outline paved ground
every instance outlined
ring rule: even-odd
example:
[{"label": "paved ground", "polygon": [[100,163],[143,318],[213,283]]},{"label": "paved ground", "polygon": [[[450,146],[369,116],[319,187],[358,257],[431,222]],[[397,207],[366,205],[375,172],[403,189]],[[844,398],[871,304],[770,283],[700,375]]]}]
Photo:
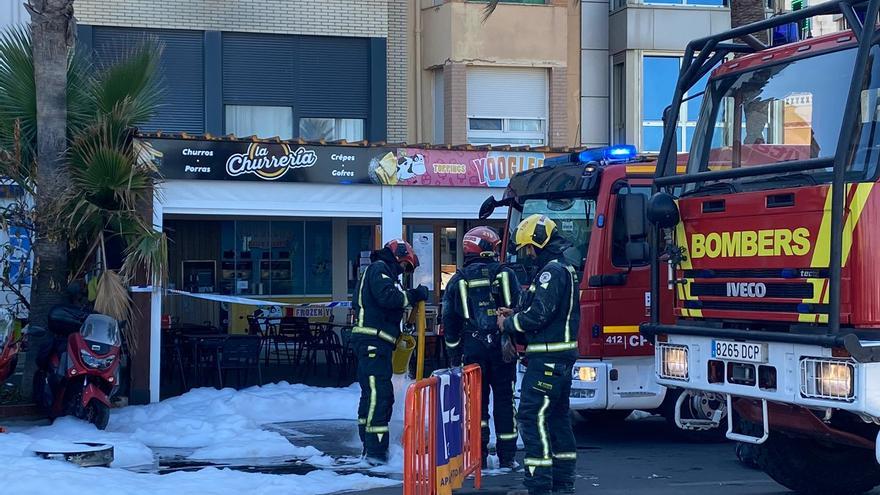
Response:
[{"label": "paved ground", "polygon": [[[653,417],[636,421],[629,421],[612,426],[599,426],[585,422],[576,422],[575,429],[578,440],[578,468],[577,493],[594,494],[625,494],[640,493],[680,495],[691,494],[781,494],[787,492],[761,472],[747,468],[737,461],[732,443],[707,444],[686,443],[679,440],[660,418]],[[482,491],[463,489],[455,494],[500,494],[521,487],[522,474],[510,474],[485,478]],[[361,492],[366,495],[388,495],[401,493],[400,487],[392,489],[383,489]]]}]

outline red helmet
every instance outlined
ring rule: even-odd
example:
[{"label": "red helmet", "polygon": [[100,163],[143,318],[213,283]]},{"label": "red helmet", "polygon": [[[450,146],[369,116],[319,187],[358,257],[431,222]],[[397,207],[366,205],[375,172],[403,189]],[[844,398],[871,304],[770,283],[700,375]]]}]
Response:
[{"label": "red helmet", "polygon": [[464,234],[463,241],[463,251],[465,256],[473,256],[492,257],[497,255],[501,240],[498,234],[491,228],[484,226],[480,226],[471,229]]},{"label": "red helmet", "polygon": [[395,239],[388,241],[384,246],[389,249],[399,263],[407,263],[411,266],[406,271],[412,271],[419,266],[419,260],[412,246],[406,241],[399,239]]}]

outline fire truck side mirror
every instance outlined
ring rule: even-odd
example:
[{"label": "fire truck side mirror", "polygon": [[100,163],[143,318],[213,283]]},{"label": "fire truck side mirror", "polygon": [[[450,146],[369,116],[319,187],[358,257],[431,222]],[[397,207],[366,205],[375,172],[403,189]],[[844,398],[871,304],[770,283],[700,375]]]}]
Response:
[{"label": "fire truck side mirror", "polygon": [[643,264],[647,262],[649,258],[649,248],[647,243],[646,200],[645,196],[641,194],[627,194],[618,196],[618,201],[623,201],[624,220],[626,225],[628,241],[625,248],[625,254],[627,259],[631,266]]},{"label": "fire truck side mirror", "polygon": [[480,219],[484,220],[490,217],[494,211],[497,205],[497,203],[494,196],[489,196],[482,204],[479,210],[478,215]]},{"label": "fire truck side mirror", "polygon": [[652,223],[662,228],[670,228],[674,227],[679,223],[680,219],[679,211],[674,199],[671,195],[665,192],[658,192],[652,196],[648,202],[647,209],[647,219]]},{"label": "fire truck side mirror", "polygon": [[627,194],[618,196],[618,201],[624,201],[623,210],[627,233],[629,240],[643,240],[647,237],[646,212],[646,199],[644,195],[640,194]]}]

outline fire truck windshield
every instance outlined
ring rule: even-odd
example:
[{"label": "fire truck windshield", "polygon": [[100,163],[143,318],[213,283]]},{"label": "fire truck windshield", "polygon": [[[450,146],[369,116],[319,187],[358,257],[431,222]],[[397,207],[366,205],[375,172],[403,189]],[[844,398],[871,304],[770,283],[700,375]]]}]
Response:
[{"label": "fire truck windshield", "polygon": [[[577,270],[582,271],[589,244],[591,229],[595,215],[595,203],[593,199],[576,197],[572,198],[550,199],[532,198],[523,200],[521,205],[516,205],[510,208],[508,227],[508,250],[506,261],[523,266],[525,273],[530,273],[529,260],[518,260],[515,246],[513,240],[516,227],[523,218],[533,214],[542,214],[547,216],[555,222],[559,231],[574,247],[566,254],[568,259],[574,263]],[[518,275],[524,273],[517,269]]]},{"label": "fire truck windshield", "polygon": [[[796,160],[833,157],[836,150],[856,49],[847,49],[763,66],[711,80],[707,86],[688,162],[688,173],[752,166]],[[877,117],[877,89],[862,91],[862,113],[871,107],[871,113],[861,120],[860,136],[854,136],[859,150],[874,149],[873,159],[863,153],[852,158],[854,162],[862,162],[852,168],[864,170],[864,164],[873,161],[870,167],[875,167],[879,154],[875,149],[880,140],[880,132],[875,132]],[[829,180],[831,175],[820,170],[813,173],[817,181]],[[877,69],[873,69],[869,87],[876,88],[879,79]],[[879,56],[876,45],[873,50],[873,58]]]}]

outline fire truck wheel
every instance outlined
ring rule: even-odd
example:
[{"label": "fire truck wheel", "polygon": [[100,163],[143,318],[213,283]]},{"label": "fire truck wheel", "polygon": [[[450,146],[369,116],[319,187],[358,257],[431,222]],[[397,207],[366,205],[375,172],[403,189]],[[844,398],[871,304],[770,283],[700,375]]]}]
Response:
[{"label": "fire truck wheel", "polygon": [[[666,420],[679,436],[685,440],[698,443],[711,443],[725,441],[727,425],[726,412],[722,417],[718,427],[707,430],[683,430],[678,428],[675,423],[675,405],[683,390],[679,389],[669,389],[658,411]],[[722,406],[713,399],[701,396],[692,396],[690,400],[685,401],[682,407],[682,418],[693,419],[709,419],[711,412]]]},{"label": "fire truck wheel", "polygon": [[829,494],[850,495],[866,493],[880,484],[880,467],[876,463],[874,451],[836,444],[828,444],[810,439],[795,438],[779,433],[771,433],[770,437],[761,445],[754,446],[754,458],[759,467],[778,483],[800,494],[811,495]]},{"label": "fire truck wheel", "polygon": [[633,410],[629,409],[625,410],[593,410],[587,409],[585,410],[577,410],[577,412],[581,418],[589,422],[602,424],[615,423],[624,421],[632,414]]}]

